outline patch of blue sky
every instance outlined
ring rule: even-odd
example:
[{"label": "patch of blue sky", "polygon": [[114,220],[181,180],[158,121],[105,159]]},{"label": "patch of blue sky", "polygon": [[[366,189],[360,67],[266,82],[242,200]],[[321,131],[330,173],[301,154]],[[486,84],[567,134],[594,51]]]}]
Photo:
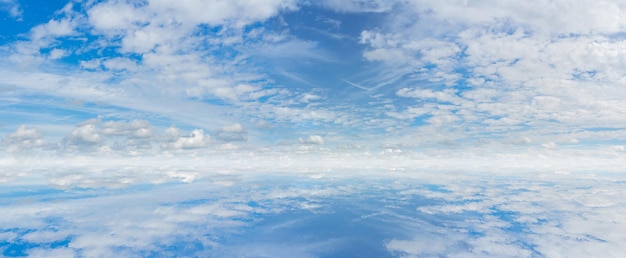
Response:
[{"label": "patch of blue sky", "polygon": [[451,191],[447,189],[445,185],[431,184],[423,184],[419,186],[422,187],[430,191],[440,193],[451,193]]},{"label": "patch of blue sky", "polygon": [[0,192],[0,199],[1,197],[0,206],[9,206],[18,203],[41,203],[60,202],[72,200],[86,199],[109,196],[129,194],[151,190],[156,186],[152,184],[136,184],[123,189],[91,188],[82,188],[62,189],[46,186],[20,185],[16,186],[7,186],[5,191]]},{"label": "patch of blue sky", "polygon": [[[23,97],[28,100],[27,102],[15,103],[3,107],[0,113],[3,117],[3,122],[6,127],[16,127],[20,124],[33,125],[43,125],[66,124],[69,122],[76,124],[94,118],[101,117],[105,120],[110,119],[124,119],[131,120],[137,116],[140,111],[115,106],[111,106],[104,103],[87,102],[70,100],[46,95],[31,95]],[[174,120],[146,113],[142,113],[141,117],[148,120],[155,125],[164,125],[168,126],[174,124]],[[6,128],[7,131],[15,130],[15,128]]]},{"label": "patch of blue sky", "polygon": [[[348,52],[338,51],[338,52],[351,55],[358,52],[359,48],[355,49],[353,44],[342,45],[341,42],[350,43],[356,43],[359,41],[361,32],[366,29],[380,25],[381,21],[390,15],[385,13],[338,12],[314,5],[303,6],[298,12],[291,12],[282,14],[279,18],[284,20],[291,28],[296,36],[306,39],[316,40],[323,44],[328,44],[328,46],[338,47]],[[336,45],[339,41],[340,45]]]},{"label": "patch of blue sky", "polygon": [[19,5],[19,9],[21,13],[20,17],[12,17],[9,12],[5,12],[4,10],[0,10],[0,18],[4,26],[0,26],[0,43],[2,43],[3,37],[1,36],[13,36],[28,33],[32,27],[49,21],[66,3],[65,1],[32,0],[27,2],[17,2]]},{"label": "patch of blue sky", "polygon": [[27,251],[36,248],[42,247],[42,245],[37,243],[23,242],[17,241],[19,242],[0,242],[0,248],[2,248],[2,255],[5,257],[23,257],[28,256]]},{"label": "patch of blue sky", "polygon": [[572,74],[572,78],[575,80],[580,81],[593,80],[597,73],[599,72],[596,70],[584,70],[574,69],[574,71]]},{"label": "patch of blue sky", "polygon": [[432,115],[424,115],[420,116],[413,118],[413,120],[410,125],[412,127],[418,127],[423,126],[428,124],[428,119],[432,117]]},{"label": "patch of blue sky", "polygon": [[[140,250],[136,255],[143,257],[155,257],[153,258],[162,257],[193,257],[198,256],[198,253],[202,253],[211,248],[211,247],[203,244],[200,240],[188,239],[177,239],[172,242],[168,243],[155,244],[156,250]],[[131,250],[131,254],[132,252],[137,250]]]},{"label": "patch of blue sky", "polygon": [[503,228],[506,232],[511,233],[517,234],[524,233],[528,233],[530,228],[526,225],[515,220],[515,219],[519,217],[519,213],[505,210],[498,209],[497,207],[490,208],[491,212],[489,215],[492,215],[503,221],[508,225]]},{"label": "patch of blue sky", "polygon": [[194,97],[189,97],[190,100],[196,100],[209,104],[218,106],[229,107],[234,107],[239,106],[230,100],[212,96],[208,95],[210,96]]},{"label": "patch of blue sky", "polygon": [[[241,43],[225,43],[224,41],[215,39],[226,39],[229,37],[236,37],[236,35],[230,35],[235,33],[221,26],[199,25],[196,30],[197,35],[193,35],[199,38],[198,44],[194,46],[196,49],[188,49],[192,52],[199,51],[195,54],[199,54],[203,57],[225,62],[226,61],[234,62],[239,55],[238,47],[239,47]],[[251,44],[247,40],[245,44]]]},{"label": "patch of blue sky", "polygon": [[[241,233],[225,241],[220,242],[226,249],[238,246],[247,246],[256,244],[265,245],[270,245],[278,242],[288,246],[303,246],[315,243],[322,243],[326,241],[337,242],[326,248],[322,248],[311,252],[320,257],[336,257],[368,255],[373,255],[377,257],[393,257],[384,247],[385,240],[397,236],[401,229],[396,227],[399,218],[391,214],[382,214],[378,215],[372,214],[380,211],[380,202],[392,196],[378,196],[383,198],[376,199],[364,198],[368,196],[367,191],[362,194],[335,198],[325,198],[320,204],[324,206],[321,213],[318,211],[313,213],[307,210],[290,210],[280,213],[267,215],[253,227],[245,227]],[[270,243],[265,243],[262,239],[271,239]]]},{"label": "patch of blue sky", "polygon": [[[5,107],[8,111],[13,110],[26,111],[31,113],[44,114],[49,115],[52,120],[69,116],[77,117],[81,119],[89,117],[93,117],[93,110],[89,110],[90,108],[89,103],[83,103],[47,95],[29,95],[25,96],[22,96],[28,99],[27,103],[22,102],[20,103],[13,103]],[[96,106],[91,106],[92,108]]]},{"label": "patch of blue sky", "polygon": [[279,59],[270,57],[270,59],[260,56],[258,63],[268,63],[275,67],[289,70],[270,70],[269,73],[274,75],[289,74],[297,75],[300,79],[286,84],[300,83],[298,87],[307,88],[311,86],[325,88],[335,91],[345,89],[345,84],[342,80],[349,79],[361,71],[365,64],[360,53],[363,48],[358,42],[360,33],[366,25],[365,21],[373,18],[363,14],[338,14],[331,11],[313,6],[306,6],[296,13],[289,12],[268,21],[265,28],[279,32],[288,29],[295,39],[314,42],[313,54],[309,56],[284,56]]},{"label": "patch of blue sky", "polygon": [[61,194],[66,193],[62,190],[52,188],[45,186],[35,186],[30,185],[26,186],[4,186],[0,191],[0,206],[5,205],[9,205],[13,204],[17,202],[34,201],[49,200],[54,196],[58,196]]},{"label": "patch of blue sky", "polygon": [[[39,242],[34,242],[23,239],[23,236],[29,233],[33,233],[39,231],[35,229],[20,229],[15,228],[11,229],[0,229],[0,232],[12,232],[17,234],[16,238],[11,241],[0,241],[0,249],[3,257],[21,257],[28,256],[28,252],[33,249],[45,248],[48,249],[64,248],[68,247],[72,239],[71,237],[67,237],[63,239],[59,240]],[[49,229],[43,229],[43,231],[47,231]]]},{"label": "patch of blue sky", "polygon": [[[86,66],[82,67],[84,63],[82,62],[97,61],[105,61],[114,58],[125,58],[138,63],[142,61],[142,55],[135,53],[120,53],[120,46],[116,45],[108,46],[100,46],[94,41],[102,40],[89,34],[85,34],[82,38],[64,39],[63,45],[68,47],[64,47],[64,50],[67,50],[69,54],[63,57],[59,60],[62,64],[77,66],[89,71],[93,71],[110,70],[101,64],[94,66]],[[46,51],[50,51],[55,48],[51,48],[42,50],[42,54]],[[73,69],[69,69],[65,72],[68,73],[74,71]],[[83,49],[85,44],[91,45]]]}]

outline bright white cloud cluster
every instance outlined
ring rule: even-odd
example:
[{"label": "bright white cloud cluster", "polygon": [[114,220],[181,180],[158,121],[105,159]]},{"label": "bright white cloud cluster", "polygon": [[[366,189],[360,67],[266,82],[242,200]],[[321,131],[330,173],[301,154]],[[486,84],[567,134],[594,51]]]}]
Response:
[{"label": "bright white cloud cluster", "polygon": [[24,125],[20,125],[16,132],[10,134],[6,136],[2,142],[7,152],[17,152],[22,150],[27,151],[36,148],[45,146],[46,142],[43,140],[43,136],[41,132],[34,128],[31,128]]},{"label": "bright white cloud cluster", "polygon": [[622,221],[626,158],[626,74],[626,2],[605,0],[470,1],[294,0],[69,1],[64,6],[47,3],[37,13],[23,1],[0,0],[0,18],[9,25],[0,27],[0,207],[0,256],[25,255],[44,257],[121,257],[156,256],[233,257],[404,256],[514,257],[557,256],[616,257],[626,252],[626,224]]},{"label": "bright white cloud cluster", "polygon": [[204,131],[201,129],[196,129],[191,132],[189,136],[181,136],[179,131],[176,127],[171,127],[166,130],[166,134],[168,139],[162,146],[162,148],[185,149],[199,148],[204,147],[208,145],[210,141],[210,136],[204,134]]},{"label": "bright white cloud cluster", "polygon": [[[421,119],[425,125],[415,130],[418,135],[446,132],[448,139],[462,139],[472,136],[499,137],[500,132],[507,131],[507,137],[518,137],[556,135],[560,138],[567,138],[564,133],[580,136],[579,132],[591,133],[585,129],[602,128],[614,128],[621,131],[624,126],[622,119],[625,106],[618,100],[625,94],[619,85],[626,79],[619,71],[623,69],[624,39],[619,33],[626,25],[619,14],[626,11],[621,3],[607,1],[600,5],[586,1],[560,1],[521,3],[507,1],[495,4],[478,1],[467,2],[449,1],[430,2],[426,1],[411,1],[408,8],[391,17],[383,29],[364,30],[360,35],[360,42],[369,48],[362,54],[368,60],[380,62],[383,71],[370,80],[387,87],[394,84],[402,86],[396,92],[397,96],[415,99],[414,104],[400,105],[385,113],[391,117],[410,121]],[[615,16],[599,18],[595,13],[611,13]],[[593,141],[599,138],[580,137],[585,141]],[[409,17],[419,17],[411,22]]]},{"label": "bright white cloud cluster", "polygon": [[[621,156],[626,134],[623,71],[626,67],[623,14],[626,8],[620,1],[538,1],[533,3],[469,1],[330,1],[308,2],[285,0],[255,1],[184,1],[176,4],[153,0],[136,3],[121,1],[70,2],[45,19],[0,43],[0,92],[3,120],[3,155],[21,155],[28,152],[67,155],[171,155],[188,151],[227,152],[236,155],[267,153],[293,154],[326,151],[337,153],[434,156],[449,151],[474,157],[551,155]],[[2,5],[22,9],[17,1],[4,1]]]}]

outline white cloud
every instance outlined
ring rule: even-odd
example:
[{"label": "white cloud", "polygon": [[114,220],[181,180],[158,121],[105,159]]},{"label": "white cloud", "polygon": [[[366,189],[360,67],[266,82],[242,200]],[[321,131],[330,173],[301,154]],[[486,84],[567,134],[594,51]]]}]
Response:
[{"label": "white cloud", "polygon": [[[626,25],[622,2],[548,1],[523,2],[459,1],[323,1],[312,3],[279,0],[247,1],[153,0],[138,5],[123,1],[84,2],[85,12],[72,13],[68,6],[53,19],[30,30],[30,41],[0,46],[1,53],[8,53],[0,68],[0,100],[4,113],[19,117],[10,109],[34,102],[44,111],[53,106],[28,99],[33,96],[68,101],[55,107],[110,118],[89,120],[69,129],[58,124],[68,116],[47,124],[49,114],[42,114],[36,127],[21,126],[3,139],[4,152],[38,153],[36,158],[0,154],[0,183],[45,184],[64,189],[92,188],[103,196],[36,203],[20,197],[0,208],[4,228],[59,223],[73,232],[36,230],[21,236],[4,231],[0,238],[45,243],[70,236],[70,247],[58,250],[31,250],[31,255],[138,256],[132,250],[156,249],[181,239],[212,248],[221,246],[206,234],[218,227],[236,227],[256,222],[260,213],[324,207],[322,198],[364,187],[348,185],[340,189],[269,189],[258,183],[250,187],[239,185],[249,175],[266,175],[267,171],[296,173],[312,180],[333,180],[355,174],[398,179],[391,184],[399,190],[409,176],[445,186],[445,191],[418,189],[419,199],[428,198],[437,204],[412,207],[415,217],[397,215],[392,207],[369,218],[398,216],[404,237],[385,240],[387,249],[399,255],[530,256],[535,254],[605,256],[623,254],[624,224],[619,223],[624,205],[617,196],[624,195],[619,172],[624,172],[625,102],[626,44],[621,34]],[[342,65],[321,42],[294,37],[296,29],[282,20],[281,12],[295,11],[300,3],[320,6],[339,12],[378,12],[357,37],[364,48],[362,66],[371,68],[337,83],[349,89],[321,88],[291,69],[281,74],[316,90],[308,91],[291,84],[283,85],[269,74],[273,65],[323,63],[330,70]],[[172,183],[156,196],[142,191],[98,192],[100,188],[122,188],[136,185],[159,184],[172,181],[190,183],[171,191]],[[39,129],[53,128],[59,135],[61,148],[86,152],[55,152]],[[95,57],[80,61],[80,70],[72,70],[58,59],[83,54]],[[268,198],[286,205],[265,209],[246,204]],[[441,222],[451,219],[456,228],[449,230],[424,222],[424,215]],[[221,200],[216,203],[175,205],[193,196],[200,200]],[[411,205],[411,195],[389,200],[390,206]],[[512,235],[504,229],[526,222],[523,232]],[[275,247],[262,254],[286,254],[290,247]],[[15,1],[0,0],[10,5],[11,16],[21,15]],[[164,123],[182,123],[189,134],[176,127],[158,127]],[[264,21],[273,17],[280,28],[276,33]],[[297,139],[299,144],[271,145],[284,139]],[[52,195],[82,194],[80,189]],[[63,45],[66,39],[86,44]],[[213,183],[222,189],[205,191]],[[498,217],[500,211],[514,218]],[[460,167],[472,173],[456,173]],[[299,250],[301,256],[314,254]],[[188,195],[211,192],[206,196]],[[601,177],[613,173],[611,180]]]},{"label": "white cloud", "polygon": [[54,60],[62,58],[68,55],[67,51],[60,49],[53,49],[49,54],[49,58]]},{"label": "white cloud", "polygon": [[315,135],[310,135],[306,138],[299,138],[299,143],[303,144],[318,145],[322,145],[325,143],[323,138],[321,137],[323,136]]},{"label": "white cloud", "polygon": [[319,100],[322,98],[319,96],[314,94],[306,93],[305,94],[304,93],[300,99],[301,102],[305,103],[309,103],[313,101]]},{"label": "white cloud", "polygon": [[438,102],[446,102],[454,104],[459,105],[463,100],[456,96],[456,90],[448,89],[441,91],[434,91],[427,89],[416,89],[402,88],[396,92],[397,95],[403,97],[409,97],[414,98],[435,100]]},{"label": "white cloud", "polygon": [[554,149],[558,147],[559,146],[555,143],[553,142],[550,142],[542,144],[542,148],[543,147],[547,149]]},{"label": "white cloud", "polygon": [[222,140],[229,141],[243,141],[247,140],[247,136],[248,132],[245,129],[241,124],[237,123],[229,126],[223,126],[217,133],[217,137]]},{"label": "white cloud", "polygon": [[226,143],[219,146],[218,149],[224,151],[229,151],[238,150],[239,148],[240,147],[232,143]]},{"label": "white cloud", "polygon": [[29,127],[25,125],[20,125],[15,132],[8,135],[3,139],[2,144],[6,147],[6,151],[9,152],[29,151],[37,148],[43,147],[47,144],[45,141],[41,132],[35,128]]},{"label": "white cloud", "polygon": [[228,126],[223,126],[220,131],[222,132],[229,133],[244,133],[245,131],[245,130],[241,124],[237,124],[239,123]]},{"label": "white cloud", "polygon": [[103,139],[96,125],[99,121],[92,120],[78,125],[69,135],[64,138],[64,142],[65,146],[71,148],[75,147],[99,145]]},{"label": "white cloud", "polygon": [[100,3],[88,9],[88,19],[96,31],[110,37],[117,35],[122,37],[122,50],[140,53],[146,53],[158,47],[167,48],[179,48],[183,40],[193,41],[192,35],[197,26],[203,24],[214,26],[224,25],[230,28],[239,28],[251,23],[265,20],[273,16],[282,10],[289,10],[297,8],[294,0],[241,1],[205,1],[189,0],[174,4],[168,1],[152,0],[143,5],[132,5],[124,2],[110,1]]},{"label": "white cloud", "polygon": [[[494,3],[487,1],[462,1],[448,0],[435,2],[420,0],[415,0],[410,3],[419,13],[425,13],[429,11],[436,14],[438,18],[475,25],[500,21],[504,19],[510,19],[514,22],[544,33],[551,33],[564,35],[573,34],[602,33],[615,33],[621,31],[626,25],[626,21],[620,19],[626,11],[626,4],[620,1],[607,1],[593,2],[582,0],[571,1],[567,0],[561,0],[555,1],[543,0],[535,2],[525,2],[505,1]],[[601,12],[605,15],[596,15]]]},{"label": "white cloud", "polygon": [[87,11],[89,20],[95,29],[109,36],[113,36],[115,34],[122,33],[126,30],[134,28],[149,21],[149,14],[144,11],[145,9],[135,7],[129,3],[117,1],[107,1],[98,4],[92,7]]},{"label": "white cloud", "polygon": [[167,140],[161,144],[161,148],[168,149],[188,149],[201,148],[205,147],[209,144],[211,139],[210,135],[205,135],[203,129],[196,129],[191,132],[188,136],[181,136],[178,128],[171,127],[166,130]]},{"label": "white cloud", "polygon": [[73,21],[66,19],[60,20],[51,20],[47,23],[33,28],[31,32],[31,38],[35,41],[45,38],[52,37],[61,37],[71,35],[75,33],[75,29],[76,25]]},{"label": "white cloud", "polygon": [[170,1],[158,0],[152,0],[148,6],[158,13],[163,14],[161,18],[167,18],[171,15],[180,19],[183,23],[219,25],[227,23],[236,26],[242,26],[254,22],[264,20],[278,13],[279,10],[285,10],[296,9],[296,1],[292,0],[272,0],[256,1],[252,2],[243,0],[229,1],[225,2],[221,1],[210,1],[190,0],[174,4]]},{"label": "white cloud", "polygon": [[332,10],[340,12],[385,12],[391,10],[396,3],[396,1],[380,0],[324,0],[316,2],[316,3]]},{"label": "white cloud", "polygon": [[86,60],[88,61],[83,60],[81,61],[80,62],[80,67],[86,69],[95,69],[101,67],[102,63],[100,60]]},{"label": "white cloud", "polygon": [[[105,68],[112,70],[125,70],[132,71],[137,70],[138,66],[135,60],[132,60],[128,58],[111,58],[113,59],[108,59],[103,61],[102,64],[103,64]],[[84,65],[87,68],[91,68],[91,69],[95,68],[99,66],[99,62],[97,61],[96,60],[96,64],[90,64],[88,63]]]},{"label": "white cloud", "polygon": [[57,258],[64,257],[74,257],[77,255],[74,249],[70,248],[55,248],[51,249],[39,248],[35,248],[37,249],[32,249],[27,252],[28,256],[31,257],[59,257]]},{"label": "white cloud", "polygon": [[101,134],[106,135],[110,135],[127,136],[131,138],[147,138],[153,136],[153,130],[148,121],[142,120],[133,120],[129,122],[123,121],[107,121],[102,123],[102,127]]},{"label": "white cloud", "polygon": [[[364,92],[340,91],[311,83],[300,71],[284,71],[296,81],[316,88],[308,91],[291,84],[283,85],[270,75],[272,67],[256,67],[257,58],[282,66],[291,62],[324,62],[328,66],[340,64],[322,42],[296,37],[289,24],[280,17],[281,12],[298,11],[298,1],[218,2],[186,1],[175,5],[164,1],[150,1],[136,5],[118,1],[106,1],[66,7],[51,20],[31,30],[30,40],[3,47],[11,56],[0,73],[4,84],[16,87],[18,98],[38,94],[81,102],[80,111],[114,118],[163,117],[192,128],[204,128],[218,141],[251,141],[246,147],[280,141],[280,136],[299,138],[289,130],[294,124],[323,129],[324,138],[342,145],[354,144],[351,140],[371,139],[372,153],[379,153],[382,142],[403,143],[428,149],[454,142],[456,147],[476,150],[469,147],[478,137],[500,147],[512,145],[542,149],[542,143],[553,142],[560,147],[550,151],[566,151],[568,145],[581,145],[598,140],[618,140],[624,137],[625,94],[621,87],[626,80],[622,72],[626,67],[624,41],[613,32],[624,22],[608,17],[605,25],[592,18],[584,7],[620,14],[624,5],[607,1],[595,7],[582,2],[567,6],[565,1],[541,2],[547,8],[562,8],[589,18],[590,24],[572,24],[560,29],[543,23],[565,20],[573,14],[534,9],[527,3],[501,3],[445,1],[434,3],[422,1],[325,1],[310,4],[342,12],[379,13],[358,32],[353,33],[363,47],[364,67],[373,67],[359,75],[345,77],[344,82]],[[136,148],[157,153],[157,146],[188,148],[203,145],[180,134],[170,141],[157,136],[165,128],[114,125],[109,121],[67,132],[66,145],[92,145],[110,153],[124,150],[140,155]],[[56,58],[82,54],[94,55],[93,59],[80,61],[81,70],[64,70],[68,66],[56,66]],[[221,6],[219,15],[207,16],[198,9]],[[254,121],[266,121],[272,130],[255,130]],[[274,17],[281,28],[274,30],[262,23]],[[59,44],[67,39],[86,42],[78,47]],[[250,123],[244,128],[211,127],[217,125],[236,125]],[[613,144],[591,149],[599,153],[611,149]],[[312,145],[320,142],[303,137],[298,142]],[[38,63],[55,69],[36,72]],[[241,28],[259,21],[259,28]],[[477,11],[485,16],[473,17],[469,11]],[[603,127],[614,129],[609,132],[594,130]],[[524,136],[534,141],[523,143]]]},{"label": "white cloud", "polygon": [[[588,6],[587,1],[572,5],[564,0],[541,4],[545,7],[573,11],[568,13],[547,11],[530,3],[503,2],[493,5],[483,1],[462,2],[456,1],[444,1],[433,3],[426,1],[413,1],[388,17],[383,27],[362,30],[359,41],[366,46],[363,57],[379,63],[378,69],[384,71],[370,79],[392,84],[397,96],[416,98],[414,105],[398,101],[384,113],[391,118],[409,121],[425,114],[430,116],[415,137],[426,132],[443,131],[461,138],[493,131],[513,131],[523,130],[538,134],[550,131],[604,126],[623,127],[623,122],[618,121],[625,107],[610,96],[623,96],[616,83],[626,80],[617,70],[623,70],[623,41],[610,35],[625,25],[623,21],[610,25],[595,21],[589,10],[599,11],[605,8],[608,13],[624,12],[624,5],[608,1],[599,6]],[[593,21],[588,24],[570,24],[559,28],[545,24],[570,17],[574,12],[577,17],[588,16]],[[455,105],[445,107],[441,103]]]},{"label": "white cloud", "polygon": [[15,18],[19,21],[21,21],[23,12],[19,4],[16,0],[0,0],[0,11],[4,11],[8,12],[11,17]]},{"label": "white cloud", "polygon": [[[503,257],[567,255],[574,256],[578,254],[612,256],[623,253],[624,232],[626,225],[621,220],[624,201],[619,198],[624,192],[620,174],[607,176],[576,173],[561,175],[544,170],[478,170],[474,173],[444,172],[451,170],[425,169],[400,171],[373,169],[334,170],[320,178],[318,170],[313,171],[286,169],[289,174],[302,173],[311,177],[294,176],[272,181],[259,181],[256,170],[244,170],[223,174],[201,167],[206,179],[183,184],[166,184],[138,189],[75,189],[44,196],[51,201],[40,200],[38,196],[6,196],[9,205],[0,206],[0,227],[28,230],[2,233],[0,237],[12,243],[31,243],[39,247],[27,252],[45,256],[77,253],[92,256],[136,256],[141,253],[151,252],[170,255],[169,249],[191,241],[195,244],[178,249],[171,255],[208,256],[244,256],[248,253],[305,257],[314,257],[353,246],[351,240],[362,236],[335,229],[332,234],[339,237],[331,242],[318,230],[303,230],[302,226],[321,218],[357,226],[363,231],[385,229],[386,235],[368,234],[368,243],[377,243],[395,256],[422,256]],[[259,243],[258,239],[244,239],[235,246],[227,241],[252,231],[260,232],[269,239],[276,234],[298,237],[281,242],[281,250],[273,242]],[[52,241],[68,239],[68,247],[45,248]],[[330,212],[345,208],[347,202],[352,211],[344,216],[333,216]],[[191,167],[192,158],[171,166]],[[419,212],[419,207],[430,207],[433,214]],[[266,216],[285,218],[268,222]],[[393,166],[392,162],[385,160],[380,165]],[[326,165],[316,158],[311,164]],[[306,216],[294,216],[294,212],[305,212]],[[321,247],[302,250],[303,245]],[[299,241],[303,235],[312,237],[303,242]],[[507,174],[513,171],[516,176],[512,180]],[[37,193],[42,188],[28,188]],[[316,242],[318,236],[324,240],[321,244]],[[388,179],[381,184],[381,175]],[[332,224],[320,226],[331,229]]]}]

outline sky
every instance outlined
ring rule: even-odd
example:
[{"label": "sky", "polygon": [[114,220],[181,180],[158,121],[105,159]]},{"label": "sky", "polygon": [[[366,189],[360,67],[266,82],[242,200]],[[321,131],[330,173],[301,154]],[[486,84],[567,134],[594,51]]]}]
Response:
[{"label": "sky", "polygon": [[[622,169],[626,150],[626,33],[626,3],[619,1],[554,0],[516,1],[443,0],[439,1],[292,0],[234,1],[36,1],[0,0],[0,138],[0,162],[13,169],[5,172],[3,181],[22,179],[45,167],[96,167],[101,170],[140,163],[147,167],[208,165],[224,169],[273,167],[277,164],[305,169],[316,166],[411,166],[416,159],[433,166],[460,166],[496,159],[510,166],[532,166],[555,160],[556,167],[605,166]],[[186,175],[175,180],[193,180],[194,175]],[[317,164],[321,157],[326,165]]]},{"label": "sky", "polygon": [[623,218],[626,202],[626,1],[616,0],[437,0],[83,0],[0,0],[0,256],[63,257],[128,257],[161,256],[232,257],[342,257],[358,255],[385,257],[618,257],[626,251],[626,222]]}]

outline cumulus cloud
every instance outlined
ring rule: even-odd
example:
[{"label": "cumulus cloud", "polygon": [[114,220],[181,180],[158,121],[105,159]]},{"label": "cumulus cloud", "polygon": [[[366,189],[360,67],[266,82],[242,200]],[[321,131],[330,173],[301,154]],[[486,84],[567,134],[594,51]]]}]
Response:
[{"label": "cumulus cloud", "polygon": [[61,37],[71,35],[75,33],[75,29],[77,25],[70,19],[64,19],[60,20],[51,20],[47,23],[33,28],[31,32],[31,36],[33,40],[37,41],[42,39],[47,38]]},{"label": "cumulus cloud", "polygon": [[[22,126],[3,137],[3,151],[13,153],[44,149],[51,133],[68,152],[49,150],[48,160],[0,154],[0,182],[19,181],[64,189],[93,188],[23,196],[9,194],[1,209],[0,232],[0,242],[38,245],[27,253],[36,256],[139,256],[154,253],[176,256],[167,248],[181,242],[190,243],[184,256],[244,256],[250,253],[297,257],[320,255],[320,248],[310,252],[284,246],[262,249],[262,243],[234,251],[218,241],[227,233],[251,229],[262,214],[323,208],[333,195],[348,193],[351,198],[382,196],[380,178],[392,178],[389,192],[379,203],[366,202],[376,209],[350,222],[371,220],[379,229],[391,220],[402,235],[382,239],[379,246],[394,255],[429,256],[617,256],[623,252],[625,225],[621,224],[623,187],[625,123],[626,42],[623,38],[626,5],[618,1],[539,0],[535,1],[372,1],[354,0],[178,1],[149,0],[139,4],[126,1],[100,1],[72,2],[17,41],[0,45],[0,75],[2,112],[12,118],[29,112],[28,117],[52,123],[35,127]],[[280,187],[256,180],[269,171],[297,173],[314,182]],[[330,32],[322,30],[295,11],[308,12],[319,7],[328,8],[321,19],[332,23]],[[0,0],[0,9],[20,18],[20,7],[14,0]],[[62,123],[86,114],[103,115],[68,129]],[[186,183],[155,186],[138,192],[133,187],[174,181]],[[299,223],[296,219],[262,231],[267,233]],[[274,145],[268,143],[297,138],[299,144]],[[183,124],[185,129],[159,127],[162,122]],[[336,242],[326,239],[317,247],[336,248]],[[374,175],[371,187],[360,185],[366,175]],[[349,185],[355,180],[337,181],[354,175],[360,179],[358,185]],[[55,104],[69,98],[82,104]],[[339,147],[322,148],[327,139]],[[9,129],[23,122],[8,119]],[[364,22],[352,26],[344,17]],[[44,114],[20,106],[38,107]],[[297,88],[300,83],[317,90]],[[109,190],[131,186],[130,191]],[[51,251],[52,243],[64,246]],[[193,253],[201,245],[205,253]],[[407,183],[413,175],[420,181]],[[309,132],[327,132],[323,137]],[[327,189],[319,186],[340,183]],[[460,167],[471,173],[457,173]],[[428,200],[417,204],[408,200]]]},{"label": "cumulus cloud", "polygon": [[183,3],[173,4],[167,1],[153,0],[146,4],[137,6],[123,2],[113,1],[106,1],[91,7],[88,11],[88,19],[91,25],[99,32],[109,36],[122,36],[122,46],[124,51],[145,53],[157,47],[177,45],[178,40],[189,36],[198,25],[223,26],[239,28],[251,23],[265,20],[282,10],[296,9],[295,0],[277,0],[256,2],[242,1],[230,1],[226,2],[212,1],[187,1]]},{"label": "cumulus cloud", "polygon": [[207,147],[211,139],[210,135],[204,133],[204,129],[198,129],[192,130],[188,136],[182,136],[179,129],[175,127],[171,127],[165,130],[166,140],[161,144],[161,148],[166,149],[191,149]]},{"label": "cumulus cloud", "polygon": [[[78,127],[66,137],[65,146],[100,146],[113,150],[187,147],[203,145],[182,136],[162,143],[158,129],[132,119],[162,117],[193,128],[205,128],[216,141],[256,141],[253,145],[278,135],[294,138],[288,129],[298,125],[339,132],[332,142],[349,145],[352,136],[374,136],[372,146],[379,146],[384,139],[431,147],[450,139],[456,143],[475,142],[476,138],[492,138],[493,143],[514,144],[524,137],[533,138],[526,146],[542,147],[540,143],[553,142],[562,146],[623,138],[624,119],[624,92],[625,44],[618,33],[625,23],[617,18],[624,12],[624,5],[615,1],[604,1],[596,6],[586,2],[542,1],[535,3],[499,3],[451,1],[322,1],[310,3],[289,0],[216,2],[192,1],[176,4],[155,0],[139,5],[117,0],[68,4],[50,20],[32,28],[25,40],[2,45],[2,50],[10,55],[0,72],[5,84],[14,86],[21,101],[33,93],[64,99],[75,99],[87,104],[81,108],[86,112],[114,117],[128,117],[130,122],[109,122]],[[332,11],[314,20],[332,20],[332,31],[349,37],[328,37],[343,44],[330,44],[294,33],[294,25],[285,14],[319,7]],[[342,68],[344,60],[334,60],[343,54],[327,45],[355,44],[346,54],[361,57],[357,65],[366,69],[358,74]],[[373,17],[356,28],[347,29],[343,20],[346,11],[356,16]],[[319,65],[331,73],[322,81],[303,71],[309,65]],[[59,59],[69,57],[80,60],[76,68],[61,63]],[[302,136],[299,143],[313,145],[324,142]],[[559,24],[573,17],[584,17],[585,23]],[[207,114],[199,118],[193,110],[205,110]],[[232,117],[242,118],[242,124],[233,124]],[[311,86],[314,90],[296,88],[300,84]],[[55,69],[38,70],[43,63]],[[259,132],[249,130],[267,128],[270,123],[272,129]],[[16,64],[30,69],[13,69]],[[332,80],[344,81],[332,87]],[[308,23],[314,32],[320,29]],[[214,124],[231,126],[212,128]],[[13,6],[16,1],[3,0]],[[595,130],[606,127],[614,131]],[[293,81],[281,80],[281,75]],[[255,126],[255,121],[267,121]]]},{"label": "cumulus cloud", "polygon": [[217,137],[222,140],[227,141],[243,141],[247,140],[247,132],[244,127],[240,124],[237,124],[239,123],[227,126],[223,126],[217,133]]},{"label": "cumulus cloud", "polygon": [[309,135],[308,137],[304,138],[299,138],[299,143],[309,145],[322,145],[325,143],[323,137],[318,135]]},{"label": "cumulus cloud", "polygon": [[[370,81],[397,84],[396,96],[414,98],[416,102],[407,104],[398,100],[384,113],[391,118],[413,122],[417,117],[426,119],[420,126],[423,131],[446,131],[460,136],[502,131],[530,131],[538,134],[564,127],[574,130],[581,127],[623,124],[615,119],[622,114],[612,96],[622,95],[613,82],[626,80],[624,76],[614,70],[626,67],[621,58],[610,59],[599,57],[609,55],[621,56],[624,42],[609,36],[625,25],[623,21],[608,19],[601,23],[589,10],[616,13],[626,12],[625,5],[608,0],[602,7],[580,2],[571,7],[569,1],[553,1],[544,3],[545,8],[537,8],[536,3],[502,3],[490,5],[480,1],[467,2],[447,1],[432,3],[425,1],[414,1],[403,5],[407,8],[390,16],[383,29],[362,30],[359,41],[368,48],[363,52],[363,58],[380,63],[379,70]],[[553,26],[554,22],[569,20],[574,12],[577,17],[589,17],[590,23],[582,24],[570,23],[563,26]],[[572,11],[567,13],[546,11],[551,8]],[[409,19],[417,16],[421,19]]]},{"label": "cumulus cloud", "polygon": [[43,134],[39,130],[35,128],[29,127],[25,125],[20,125],[14,133],[9,134],[3,139],[2,143],[5,147],[7,152],[15,152],[26,151],[46,146],[46,142],[43,138]]},{"label": "cumulus cloud", "polygon": [[100,121],[96,119],[92,119],[79,124],[64,138],[63,142],[65,147],[71,149],[91,148],[102,144],[103,138],[97,125]]},{"label": "cumulus cloud", "polygon": [[126,136],[133,138],[147,138],[153,136],[153,130],[148,121],[144,120],[133,120],[129,122],[123,121],[107,121],[102,123],[101,133],[105,135]]}]

